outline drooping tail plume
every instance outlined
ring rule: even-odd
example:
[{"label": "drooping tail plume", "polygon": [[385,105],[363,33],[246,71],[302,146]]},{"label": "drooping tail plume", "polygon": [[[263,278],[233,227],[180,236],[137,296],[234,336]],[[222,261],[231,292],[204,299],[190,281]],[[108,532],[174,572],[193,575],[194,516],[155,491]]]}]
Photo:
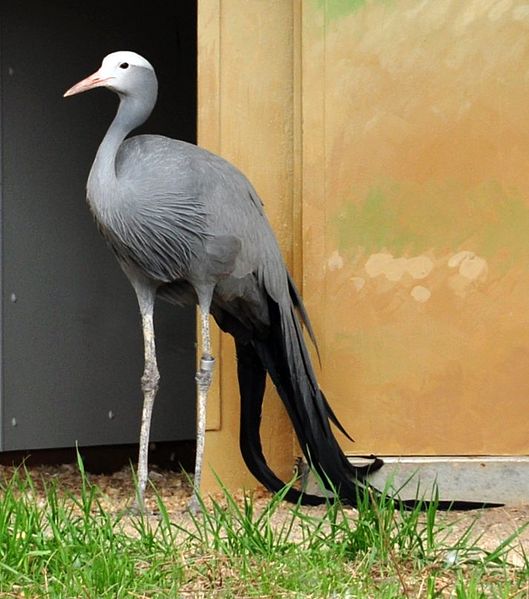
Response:
[{"label": "drooping tail plume", "polygon": [[[296,310],[313,338],[308,318],[294,286],[290,285],[292,301],[282,307],[269,298],[268,302],[270,325],[266,333],[244,341],[236,340],[239,385],[241,397],[241,417],[240,440],[242,455],[249,469],[259,481],[272,491],[277,491],[285,485],[269,468],[263,454],[260,439],[260,427],[266,372],[270,376],[285,406],[306,459],[324,483],[328,482],[346,503],[356,504],[358,489],[364,487],[366,475],[382,466],[382,461],[377,459],[366,467],[355,467],[349,462],[338,444],[331,428],[331,421],[346,434],[318,386],[317,382]],[[304,493],[301,498],[302,503],[314,505],[324,502],[325,498]],[[297,501],[301,495],[293,488],[285,498],[291,501]]]}]

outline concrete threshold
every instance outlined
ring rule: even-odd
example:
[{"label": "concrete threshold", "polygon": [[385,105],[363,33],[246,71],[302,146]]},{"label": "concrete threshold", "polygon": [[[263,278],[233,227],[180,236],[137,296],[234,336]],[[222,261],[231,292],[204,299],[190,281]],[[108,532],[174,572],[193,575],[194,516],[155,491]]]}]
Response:
[{"label": "concrete threshold", "polygon": [[[441,500],[468,501],[490,503],[501,503],[511,506],[529,504],[529,456],[414,456],[410,457],[388,456],[383,458],[384,466],[368,478],[369,482],[378,489],[398,490],[398,495],[403,499],[413,499],[417,498],[432,499],[436,486]],[[318,483],[313,475],[309,475],[304,478],[306,492],[321,493]],[[369,460],[354,456],[349,456],[350,462],[356,465],[364,465]]]}]

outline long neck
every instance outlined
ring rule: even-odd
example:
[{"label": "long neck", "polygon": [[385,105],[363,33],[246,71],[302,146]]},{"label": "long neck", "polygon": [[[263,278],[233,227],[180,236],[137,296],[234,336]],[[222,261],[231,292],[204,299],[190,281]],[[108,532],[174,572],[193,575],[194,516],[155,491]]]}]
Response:
[{"label": "long neck", "polygon": [[116,180],[116,157],[120,147],[127,135],[136,128],[143,124],[150,114],[155,103],[123,95],[120,98],[119,107],[117,113],[99,147],[92,168],[90,177],[95,176],[98,180],[107,184]]}]

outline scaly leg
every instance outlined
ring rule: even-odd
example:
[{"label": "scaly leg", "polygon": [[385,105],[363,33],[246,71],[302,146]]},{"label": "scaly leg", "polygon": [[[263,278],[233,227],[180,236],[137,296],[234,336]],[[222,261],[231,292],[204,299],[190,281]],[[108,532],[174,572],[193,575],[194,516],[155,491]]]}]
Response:
[{"label": "scaly leg", "polygon": [[144,343],[144,370],[141,380],[142,389],[144,398],[141,423],[140,440],[137,474],[138,486],[136,500],[136,509],[144,511],[144,497],[148,479],[148,455],[150,430],[153,407],[159,384],[159,374],[156,357],[154,328],[153,321],[154,295],[138,297],[142,319],[142,323]]},{"label": "scaly leg", "polygon": [[193,494],[188,507],[191,512],[196,513],[200,510],[200,503],[198,499],[201,481],[205,440],[207,395],[211,384],[215,360],[211,352],[211,344],[209,324],[209,312],[201,310],[201,330],[202,352],[200,363],[200,367],[196,374],[198,404],[197,409],[196,457]]}]

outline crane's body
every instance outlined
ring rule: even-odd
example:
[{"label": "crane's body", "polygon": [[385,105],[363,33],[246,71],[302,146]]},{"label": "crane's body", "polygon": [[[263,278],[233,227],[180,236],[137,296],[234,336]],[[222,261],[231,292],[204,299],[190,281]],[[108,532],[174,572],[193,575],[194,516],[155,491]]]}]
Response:
[{"label": "crane's body", "polygon": [[[161,136],[141,135],[126,140],[120,145],[115,162],[115,176],[109,186],[108,178],[100,176],[97,160],[88,179],[87,198],[97,223],[123,266],[149,278],[158,285],[172,288],[162,290],[165,297],[178,303],[178,283],[186,282],[199,287],[211,284],[217,294],[231,294],[230,283],[240,286],[245,277],[263,277],[268,292],[278,300],[287,290],[287,273],[273,233],[264,214],[261,202],[252,186],[242,173],[227,161],[195,145]],[[101,201],[107,194],[112,196],[112,202]],[[186,292],[182,303],[189,303]]]},{"label": "crane's body", "polygon": [[[193,508],[197,507],[196,493],[200,483],[205,424],[205,404],[214,365],[209,336],[209,313],[213,315],[221,329],[235,336],[241,405],[240,445],[244,460],[255,477],[274,492],[280,489],[284,483],[270,470],[262,452],[259,432],[266,374],[271,377],[283,401],[304,452],[311,465],[348,501],[355,504],[358,485],[362,485],[369,467],[352,467],[333,436],[330,421],[342,428],[320,390],[303,337],[301,322],[315,340],[303,303],[288,272],[257,193],[243,174],[227,161],[199,147],[162,136],[142,135],[126,139],[128,134],[147,119],[156,102],[157,82],[152,65],[133,52],[115,52],[105,58],[99,71],[72,87],[65,96],[104,86],[120,96],[119,109],[98,150],[87,184],[88,202],[103,236],[108,242],[136,292],[142,318],[145,353],[145,368],[142,380],[144,400],[138,469],[138,502],[141,508],[147,480],[147,453],[151,415],[159,380],[152,318],[156,296],[177,304],[199,304],[202,344],[201,365],[197,373],[198,407],[197,454]],[[320,503],[323,499],[306,494],[301,497],[305,503]],[[292,488],[285,498],[296,501],[301,495]],[[381,466],[376,459],[370,469]]]}]

